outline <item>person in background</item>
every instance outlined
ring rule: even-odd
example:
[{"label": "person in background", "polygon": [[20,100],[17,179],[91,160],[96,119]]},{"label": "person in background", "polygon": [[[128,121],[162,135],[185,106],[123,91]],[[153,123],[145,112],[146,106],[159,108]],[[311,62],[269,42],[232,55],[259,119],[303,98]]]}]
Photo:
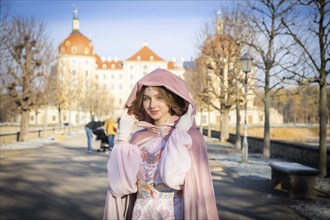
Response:
[{"label": "person in background", "polygon": [[92,151],[92,146],[93,132],[94,130],[103,125],[103,123],[99,121],[95,121],[93,116],[92,119],[89,123],[88,122],[85,126],[85,129],[87,137],[87,150],[90,154]]},{"label": "person in background", "polygon": [[115,122],[111,119],[107,119],[104,124],[104,127],[105,133],[108,139],[109,150],[113,150],[112,149],[114,145],[114,138],[117,133],[117,130]]},{"label": "person in background", "polygon": [[[165,69],[156,69],[139,80],[133,89],[125,105],[125,110],[121,118],[118,133],[118,141],[114,146],[107,163],[109,188],[107,194],[103,219],[209,219],[215,220],[219,218],[216,203],[205,141],[202,135],[195,125],[196,106],[183,80]],[[141,128],[133,133],[134,126]]]}]

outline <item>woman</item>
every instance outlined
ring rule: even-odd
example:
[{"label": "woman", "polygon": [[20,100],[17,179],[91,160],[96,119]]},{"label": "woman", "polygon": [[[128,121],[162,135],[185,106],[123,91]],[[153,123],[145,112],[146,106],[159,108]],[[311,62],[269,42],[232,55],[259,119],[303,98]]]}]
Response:
[{"label": "woman", "polygon": [[[162,69],[156,69],[137,82],[126,103],[126,109],[121,119],[118,140],[114,147],[107,164],[109,185],[104,215],[104,219],[212,219],[218,219],[218,216],[205,143],[203,137],[194,125],[195,105],[183,80],[166,70]],[[134,125],[141,128],[130,137]]]}]

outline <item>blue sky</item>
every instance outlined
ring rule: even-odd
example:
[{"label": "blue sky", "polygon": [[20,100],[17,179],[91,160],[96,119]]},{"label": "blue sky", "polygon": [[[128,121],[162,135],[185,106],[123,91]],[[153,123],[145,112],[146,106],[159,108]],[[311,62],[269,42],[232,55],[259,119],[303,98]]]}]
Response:
[{"label": "blue sky", "polygon": [[84,35],[92,40],[96,53],[103,57],[116,57],[120,60],[126,60],[141,48],[144,41],[148,42],[149,47],[161,57],[166,60],[170,60],[174,57],[178,60],[184,57],[186,61],[196,56],[197,37],[204,24],[212,19],[217,10],[221,8],[233,5],[235,1],[224,0],[202,1],[141,1],[137,0],[133,1],[100,1],[44,0],[31,1],[25,0],[4,0],[9,6],[9,11],[10,15],[17,15],[27,17],[32,16],[38,19],[44,19],[47,25],[49,35],[54,41],[54,45],[58,46],[71,32],[72,26],[73,5],[77,6],[80,23],[80,30]]}]

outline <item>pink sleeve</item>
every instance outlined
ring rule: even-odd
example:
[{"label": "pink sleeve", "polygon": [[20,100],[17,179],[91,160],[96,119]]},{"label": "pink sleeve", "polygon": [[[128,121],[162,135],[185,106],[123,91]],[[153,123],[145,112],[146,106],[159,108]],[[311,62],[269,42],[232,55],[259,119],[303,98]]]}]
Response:
[{"label": "pink sleeve", "polygon": [[116,197],[120,197],[129,194],[137,192],[137,187],[136,183],[137,179],[137,173],[139,169],[141,161],[140,149],[135,145],[128,143],[116,143],[110,155],[107,165],[108,174],[109,190],[112,195]]},{"label": "pink sleeve", "polygon": [[161,177],[165,184],[172,188],[177,190],[181,189],[185,179],[186,174],[191,167],[191,158],[189,152],[189,150],[192,144],[192,140],[189,134],[185,131],[181,129],[176,128],[172,132],[162,153],[160,161],[160,173]]}]

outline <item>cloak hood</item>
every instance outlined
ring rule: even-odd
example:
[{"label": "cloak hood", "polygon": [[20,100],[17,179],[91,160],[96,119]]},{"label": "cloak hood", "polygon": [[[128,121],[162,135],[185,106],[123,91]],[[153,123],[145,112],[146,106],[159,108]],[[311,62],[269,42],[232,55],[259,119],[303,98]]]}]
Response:
[{"label": "cloak hood", "polygon": [[173,73],[165,69],[157,68],[151,72],[140,79],[135,85],[125,105],[126,108],[131,106],[135,100],[136,98],[137,93],[141,90],[143,86],[163,86],[172,92],[176,94],[185,100],[187,107],[187,103],[190,103],[193,107],[193,114],[196,114],[196,106],[192,98],[191,94],[186,86],[185,81],[180,78]]}]

